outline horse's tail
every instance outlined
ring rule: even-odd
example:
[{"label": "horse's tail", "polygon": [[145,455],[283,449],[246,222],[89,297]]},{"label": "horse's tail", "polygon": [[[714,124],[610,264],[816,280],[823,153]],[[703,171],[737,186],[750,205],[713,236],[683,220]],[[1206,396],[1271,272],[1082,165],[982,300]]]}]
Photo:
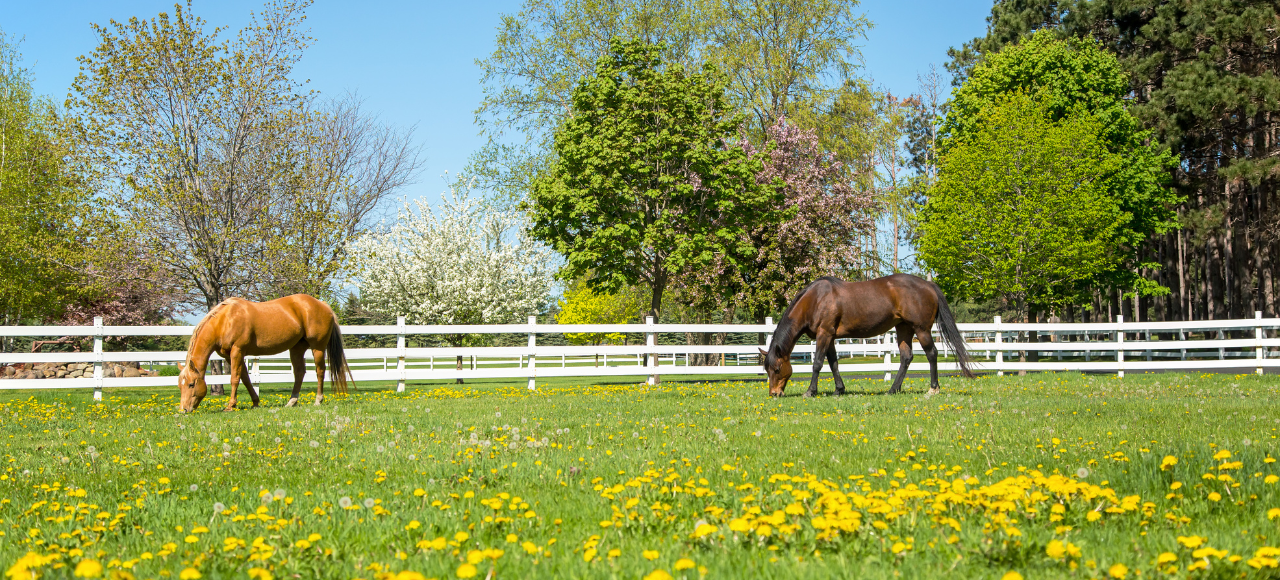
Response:
[{"label": "horse's tail", "polygon": [[962,335],[957,327],[952,313],[941,289],[936,283],[931,283],[938,301],[938,310],[936,320],[939,331],[944,343],[954,351],[962,373],[966,378],[972,378],[976,376],[971,369],[973,362],[968,352]]},{"label": "horse's tail", "polygon": [[335,315],[332,322],[332,329],[327,350],[330,374],[337,393],[347,394],[348,376],[354,388],[354,377],[351,372],[345,355],[343,341],[338,322]]}]

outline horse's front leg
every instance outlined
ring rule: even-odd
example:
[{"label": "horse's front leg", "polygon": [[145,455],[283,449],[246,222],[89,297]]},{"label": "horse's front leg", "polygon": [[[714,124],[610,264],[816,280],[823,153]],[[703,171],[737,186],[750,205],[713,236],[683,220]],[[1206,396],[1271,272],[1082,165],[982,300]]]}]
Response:
[{"label": "horse's front leg", "polygon": [[834,344],[833,335],[821,330],[816,334],[811,383],[804,395],[806,397],[813,397],[817,395],[817,386],[819,379],[821,368],[829,350],[833,348]]},{"label": "horse's front leg", "polygon": [[234,410],[237,403],[237,397],[238,385],[242,377],[247,379],[247,373],[243,373],[244,363],[243,353],[239,348],[233,347],[230,352],[230,395],[226,405],[226,410]]}]

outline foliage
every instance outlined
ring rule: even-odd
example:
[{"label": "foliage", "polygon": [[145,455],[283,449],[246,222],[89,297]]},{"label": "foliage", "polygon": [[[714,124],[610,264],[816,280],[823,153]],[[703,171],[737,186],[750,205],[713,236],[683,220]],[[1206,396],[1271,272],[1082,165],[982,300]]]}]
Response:
[{"label": "foliage", "polygon": [[535,181],[529,205],[533,234],[566,257],[565,278],[586,278],[591,289],[612,293],[626,286],[645,285],[651,292],[650,312],[660,314],[664,291],[674,279],[719,262],[732,269],[753,257],[748,234],[776,216],[777,197],[772,188],[755,182],[761,164],[733,142],[741,117],[733,115],[713,66],[691,74],[678,64],[662,64],[658,49],[637,40],[614,40],[611,53],[599,61],[595,74],[581,82],[574,94],[572,115],[555,134],[556,162]]},{"label": "foliage", "polygon": [[[467,182],[461,179],[434,208],[422,199],[415,202],[417,212],[406,202],[395,223],[386,231],[370,233],[359,239],[353,247],[362,307],[372,311],[405,316],[410,324],[489,324],[524,323],[527,316],[544,310],[553,280],[553,259],[548,249],[525,235],[524,222],[512,212],[493,212],[470,195]],[[461,345],[472,339],[469,335],[451,335],[450,344]]]},{"label": "foliage", "polygon": [[[613,294],[592,291],[585,281],[579,280],[568,288],[558,303],[559,311],[556,315],[556,324],[624,324],[634,321],[644,310],[643,298],[632,288],[625,288]],[[566,333],[565,337],[573,345],[598,345],[604,343],[619,343],[624,341],[625,337],[624,333]]]},{"label": "foliage", "polygon": [[839,117],[823,116],[824,107],[847,90],[849,82],[858,83],[856,73],[862,58],[858,42],[865,39],[872,22],[855,11],[859,2],[835,0],[719,0],[709,3],[709,42],[706,50],[709,60],[729,76],[728,90],[738,108],[747,112],[750,120],[748,127],[755,143],[766,139],[768,128],[786,116],[807,129],[821,123],[831,123]]},{"label": "foliage", "polygon": [[1167,172],[1186,199],[1178,208],[1185,229],[1159,236],[1146,252],[1164,267],[1157,273],[1175,293],[1169,300],[1156,299],[1151,306],[1165,319],[1246,318],[1259,309],[1275,317],[1279,274],[1276,240],[1280,240],[1280,178],[1280,141],[1275,138],[1280,119],[1280,30],[1275,25],[1278,15],[1276,3],[1268,0],[1191,0],[1183,2],[1100,0],[1004,0],[994,3],[986,34],[955,52],[954,69],[965,70],[981,58],[1037,29],[1063,37],[1092,38],[1117,55],[1127,77],[1133,114],[1182,160]]},{"label": "foliage", "polygon": [[1101,136],[1102,121],[1090,115],[1075,115],[1055,122],[1048,99],[1018,92],[1006,96],[971,120],[976,130],[955,139],[941,159],[939,179],[924,210],[919,256],[937,275],[937,281],[948,295],[974,299],[1005,297],[1021,310],[1059,307],[1079,299],[1080,292],[1100,274],[1120,266],[1124,256],[1122,232],[1133,218],[1111,194],[1107,179],[1122,171],[1126,157],[1109,152]]},{"label": "foliage", "polygon": [[1096,42],[1085,40],[1057,40],[1047,31],[1029,37],[981,60],[961,87],[955,90],[948,112],[939,131],[939,152],[945,157],[949,148],[967,142],[969,135],[987,132],[985,112],[1015,92],[1040,95],[1049,122],[1064,122],[1074,116],[1092,116],[1102,147],[1122,160],[1105,177],[1103,184],[1109,195],[1130,218],[1116,232],[1116,248],[1122,252],[1120,261],[1097,271],[1090,285],[1154,295],[1168,291],[1139,272],[1159,265],[1143,259],[1141,251],[1151,236],[1176,228],[1176,216],[1172,208],[1183,199],[1165,185],[1166,171],[1176,163],[1165,149],[1151,142],[1151,133],[1142,129],[1126,107],[1127,79],[1115,56],[1102,49]]},{"label": "foliage", "polygon": [[759,185],[776,187],[783,198],[782,207],[772,210],[781,214],[780,222],[766,221],[755,226],[748,234],[747,242],[755,251],[754,259],[744,260],[735,266],[727,260],[716,259],[710,267],[697,269],[681,280],[684,301],[712,308],[722,299],[722,288],[730,288],[733,305],[747,310],[760,322],[767,313],[783,309],[796,292],[820,276],[831,275],[859,277],[867,260],[860,241],[873,233],[873,221],[878,205],[868,192],[854,188],[845,179],[842,164],[821,149],[816,131],[799,128],[784,117],[768,127],[765,146],[759,149],[749,143],[744,146],[749,155],[762,157],[765,165],[755,176]]},{"label": "foliage", "polygon": [[[1048,373],[970,381],[944,377],[941,396],[924,401],[927,378],[908,379],[906,395],[770,399],[758,381],[673,381],[657,385],[540,377],[538,393],[526,391],[522,380],[461,387],[412,380],[404,394],[385,383],[363,382],[356,393],[315,408],[283,408],[290,384],[266,384],[262,410],[227,413],[209,409],[174,418],[175,390],[108,389],[104,403],[93,403],[87,389],[0,392],[0,435],[6,456],[0,511],[6,527],[0,560],[15,578],[28,566],[53,579],[101,567],[101,577],[242,578],[255,567],[275,578],[455,578],[676,577],[735,578],[753,576],[802,579],[848,577],[854,561],[860,578],[909,578],[1098,577],[1123,564],[1130,578],[1182,577],[1187,567],[1209,565],[1195,577],[1273,577],[1277,543],[1272,530],[1280,500],[1280,466],[1276,462],[1277,377],[1166,373],[1125,377]],[[848,380],[853,392],[882,392],[885,384],[878,376]]]},{"label": "foliage", "polygon": [[78,137],[115,211],[136,230],[135,242],[176,280],[187,300],[211,307],[232,294],[261,299],[301,291],[326,297],[346,259],[346,243],[365,229],[365,219],[380,201],[411,178],[418,162],[408,137],[381,126],[362,112],[355,98],[322,103],[289,76],[311,40],[302,28],[307,2],[271,2],[232,42],[218,39],[219,28],[207,32],[204,21],[180,5],[148,21],[136,19],[93,27],[100,40],[95,51],[79,59],[82,71],[75,79],[68,105],[78,118]]},{"label": "foliage", "polygon": [[76,271],[86,244],[84,224],[94,214],[95,204],[78,171],[77,153],[65,137],[64,122],[50,101],[34,96],[29,72],[21,66],[17,46],[0,31],[0,217],[0,311],[6,325],[59,317],[67,303],[79,299],[82,288]]},{"label": "foliage", "polygon": [[751,0],[571,1],[526,0],[517,14],[503,14],[492,55],[481,61],[485,99],[475,113],[489,144],[474,156],[468,171],[479,176],[484,187],[495,189],[506,203],[526,199],[535,175],[554,162],[553,136],[572,111],[573,94],[582,79],[593,74],[597,60],[609,54],[612,37],[638,39],[656,47],[663,62],[682,64],[686,70],[694,70],[707,61],[730,75],[725,88],[734,107],[749,112],[748,135],[758,143],[764,139],[765,128],[785,114],[807,127],[829,126],[847,117],[827,114],[828,108],[852,87],[864,85],[853,76],[861,57],[856,44],[871,24],[853,11],[858,3],[829,0],[791,0],[780,2]]}]

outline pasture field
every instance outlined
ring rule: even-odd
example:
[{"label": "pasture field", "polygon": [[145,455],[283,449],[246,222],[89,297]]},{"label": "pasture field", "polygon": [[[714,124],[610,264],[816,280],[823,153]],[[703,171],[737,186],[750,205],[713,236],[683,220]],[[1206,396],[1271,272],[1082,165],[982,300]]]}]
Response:
[{"label": "pasture field", "polygon": [[787,398],[770,399],[761,381],[685,382],[669,375],[661,385],[564,380],[543,384],[537,393],[504,381],[411,385],[407,392],[367,385],[347,397],[328,396],[324,405],[283,408],[284,388],[265,390],[264,408],[223,412],[223,398],[209,397],[193,415],[176,415],[176,391],[108,389],[105,403],[93,404],[89,391],[0,392],[0,560],[8,578],[649,578],[1209,578],[1280,577],[1280,467],[1276,463],[1280,415],[1276,377],[1186,374],[1112,375],[1040,374],[1023,377],[944,379],[942,394],[927,398],[925,379],[910,379],[902,396],[882,396],[888,384],[876,378],[849,380],[850,395],[832,397],[829,377],[815,400],[796,396],[805,386],[792,381]]}]

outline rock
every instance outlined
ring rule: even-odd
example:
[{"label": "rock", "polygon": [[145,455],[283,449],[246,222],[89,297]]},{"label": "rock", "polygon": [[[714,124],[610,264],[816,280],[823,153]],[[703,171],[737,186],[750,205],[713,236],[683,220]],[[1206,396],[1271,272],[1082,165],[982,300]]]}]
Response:
[{"label": "rock", "polygon": [[68,366],[68,371],[81,371],[88,365],[85,363],[74,363]]},{"label": "rock", "polygon": [[109,367],[103,371],[103,378],[114,378],[115,376],[114,368]]},{"label": "rock", "polygon": [[139,370],[135,367],[124,367],[122,376],[126,378],[135,378],[141,376]]},{"label": "rock", "polygon": [[26,371],[18,378],[25,379],[34,379],[43,378],[42,374],[37,375],[37,371]]},{"label": "rock", "polygon": [[11,366],[7,366],[3,368],[3,377],[8,378],[13,376],[17,373],[15,367]]},{"label": "rock", "polygon": [[68,371],[64,370],[59,370],[55,373],[56,378],[63,378],[67,376],[68,375]]},{"label": "rock", "polygon": [[126,368],[131,368],[136,369],[140,368],[139,363],[135,361],[131,361],[133,362],[125,362],[121,364]]}]

